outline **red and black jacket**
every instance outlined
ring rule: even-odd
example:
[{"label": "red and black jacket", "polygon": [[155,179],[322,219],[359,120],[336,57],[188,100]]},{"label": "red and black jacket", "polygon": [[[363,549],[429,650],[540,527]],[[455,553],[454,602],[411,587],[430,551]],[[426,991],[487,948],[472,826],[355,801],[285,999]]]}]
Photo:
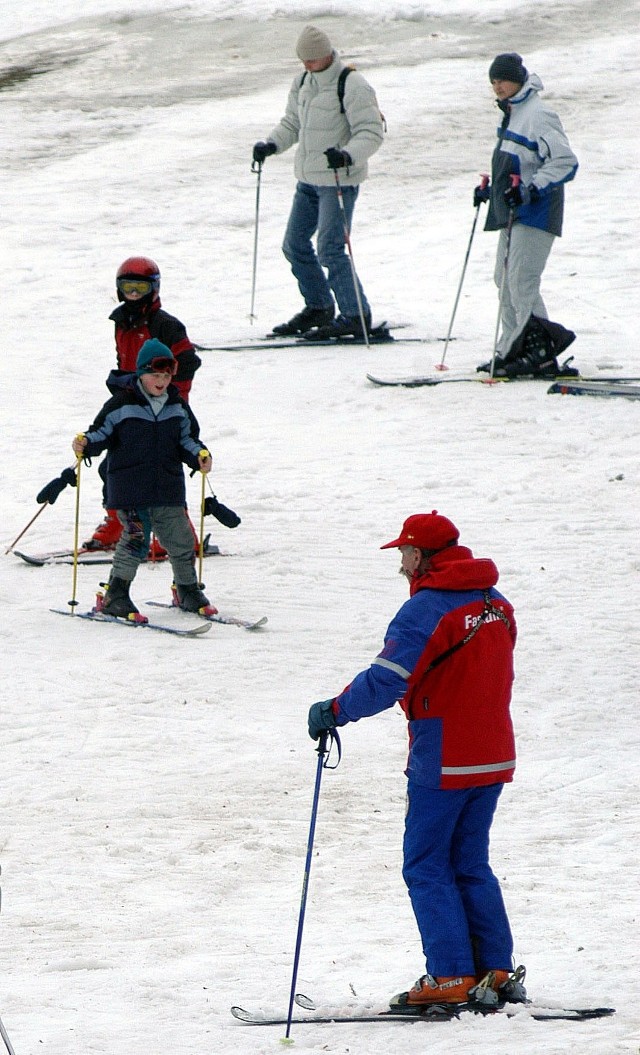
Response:
[{"label": "red and black jacket", "polygon": [[179,320],[162,309],[160,299],[156,298],[150,305],[144,305],[141,310],[132,311],[132,304],[123,303],[108,316],[115,324],[115,338],[118,368],[128,373],[135,372],[138,352],[147,339],[155,338],[170,348],[178,363],[178,369],[173,382],[183,400],[188,401],[189,394],[193,378],[201,363],[187,334],[184,326]]}]

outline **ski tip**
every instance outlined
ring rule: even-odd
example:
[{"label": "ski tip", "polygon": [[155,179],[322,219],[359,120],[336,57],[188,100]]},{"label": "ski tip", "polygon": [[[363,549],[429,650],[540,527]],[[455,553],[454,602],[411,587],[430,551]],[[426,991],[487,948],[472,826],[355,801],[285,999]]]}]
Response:
[{"label": "ski tip", "polygon": [[247,1010],[239,1006],[235,1005],[230,1008],[231,1013],[237,1020],[245,1022],[252,1022],[254,1019],[254,1015]]},{"label": "ski tip", "polygon": [[314,1001],[310,998],[304,994],[300,993],[295,993],[295,1001],[299,1006],[308,1010],[316,1010],[316,1006]]}]

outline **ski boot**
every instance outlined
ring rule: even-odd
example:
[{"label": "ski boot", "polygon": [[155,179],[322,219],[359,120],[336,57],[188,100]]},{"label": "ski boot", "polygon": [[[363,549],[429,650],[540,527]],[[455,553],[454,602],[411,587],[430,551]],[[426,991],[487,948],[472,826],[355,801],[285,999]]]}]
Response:
[{"label": "ski boot", "polygon": [[136,622],[146,622],[147,618],[141,615],[129,596],[130,581],[115,576],[106,584],[106,596],[98,592],[95,610],[100,613],[130,620]]},{"label": "ski boot", "polygon": [[[325,325],[320,325],[303,333],[303,338],[310,341],[327,340],[351,337],[364,339],[362,321],[359,316],[349,317],[340,314],[336,319]],[[365,314],[364,320],[367,334],[371,333],[371,314]]]},{"label": "ski boot", "polygon": [[106,509],[103,522],[95,529],[93,534],[88,540],[84,542],[82,548],[90,551],[97,550],[110,550],[114,548],[119,540],[122,532],[122,526],[114,509]]},{"label": "ski boot", "polygon": [[504,1003],[526,1003],[527,999],[524,983],[526,972],[525,966],[520,966],[513,971],[499,970],[489,971],[477,984],[470,989],[468,999],[471,1004],[489,1007]]},{"label": "ski boot", "polygon": [[292,317],[288,322],[274,326],[271,332],[275,336],[295,336],[304,333],[310,329],[328,324],[334,319],[334,307],[325,308],[316,308],[307,306],[300,312]]},{"label": "ski boot", "polygon": [[463,1003],[468,1000],[470,991],[475,984],[475,976],[434,977],[426,974],[419,979],[409,991],[398,994],[390,1000],[390,1008],[394,1010],[410,1007],[420,1007],[432,1005],[453,1004]]},{"label": "ski boot", "polygon": [[217,608],[209,603],[198,582],[190,584],[175,584],[172,586],[173,604],[188,612],[193,612],[205,616],[218,614]]}]

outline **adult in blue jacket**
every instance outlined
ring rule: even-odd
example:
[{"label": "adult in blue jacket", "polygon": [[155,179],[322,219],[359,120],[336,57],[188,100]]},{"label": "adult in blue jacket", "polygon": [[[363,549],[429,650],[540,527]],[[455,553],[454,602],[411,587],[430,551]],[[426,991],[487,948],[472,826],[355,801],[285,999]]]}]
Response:
[{"label": "adult in blue jacket", "polygon": [[408,517],[398,538],[381,548],[399,547],[402,571],[410,584],[410,597],[389,624],[382,652],[336,698],[312,705],[309,714],[309,733],[314,739],[327,730],[376,714],[400,701],[409,727],[408,806],[405,825],[403,873],[422,940],[427,971],[410,990],[393,999],[391,1006],[523,999],[525,990],[511,974],[513,942],[499,883],[489,865],[489,831],[503,784],[512,780],[515,763],[515,747],[510,708],[516,626],[512,605],[494,588],[499,576],[493,560],[475,558],[469,549],[459,544],[458,530],[449,519],[435,512]]},{"label": "adult in blue jacket", "polygon": [[497,349],[497,375],[541,374],[553,376],[559,372],[557,357],[576,336],[558,324],[548,323],[548,313],[540,292],[541,278],[554,241],[562,232],[565,184],[573,180],[578,168],[578,161],[570,146],[558,115],[544,104],[540,97],[543,85],[536,73],[529,74],[519,54],[506,53],[497,56],[490,66],[489,76],[502,116],[492,160],[491,182],[486,188],[477,187],[474,193],[474,207],[484,201],[490,203],[484,230],[499,232],[494,278],[501,295],[501,331]]}]

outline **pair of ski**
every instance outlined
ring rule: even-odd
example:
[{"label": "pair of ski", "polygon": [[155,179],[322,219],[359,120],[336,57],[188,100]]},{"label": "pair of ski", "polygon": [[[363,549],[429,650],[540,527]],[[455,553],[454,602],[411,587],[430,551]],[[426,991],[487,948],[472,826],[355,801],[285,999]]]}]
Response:
[{"label": "pair of ski", "polygon": [[371,328],[366,343],[362,336],[348,335],[323,339],[301,336],[282,337],[273,333],[243,341],[206,345],[195,345],[196,349],[202,351],[216,351],[239,352],[261,349],[266,347],[273,349],[328,347],[351,347],[395,343],[408,343],[415,344],[432,343],[443,338],[407,337],[396,338],[391,331],[402,328],[402,325],[390,325],[385,321]]},{"label": "pair of ski", "polygon": [[336,1008],[318,1009],[314,1002],[302,994],[296,994],[295,1003],[310,1014],[289,1019],[285,1016],[248,1011],[238,1006],[232,1006],[231,1013],[237,1020],[249,1025],[280,1026],[292,1024],[384,1023],[404,1021],[439,1022],[455,1020],[467,1013],[485,1016],[500,1014],[538,1021],[569,1021],[580,1022],[612,1016],[616,1009],[607,1007],[573,1008],[539,1006],[530,1001],[523,1003],[501,1003],[491,1006],[469,1003],[429,1005],[423,1008],[412,1007],[388,1008],[377,1011],[369,1007],[340,1006]]},{"label": "pair of ski", "polygon": [[462,383],[479,383],[487,385],[537,380],[549,382],[553,382],[548,391],[568,394],[580,391],[603,395],[625,395],[631,398],[639,398],[635,393],[640,393],[640,386],[634,385],[640,378],[634,377],[589,376],[545,377],[522,376],[514,378],[500,377],[490,378],[486,373],[475,373],[466,374],[444,373],[433,375],[418,375],[381,377],[367,372],[367,379],[376,385],[386,387],[402,387],[411,388],[436,386],[441,384]]},{"label": "pair of ski", "polygon": [[[206,615],[199,613],[183,613],[197,615],[201,621],[191,627],[180,627],[149,620],[145,617],[129,619],[124,617],[114,616],[96,609],[92,609],[88,611],[70,611],[52,608],[50,612],[84,620],[113,623],[132,628],[141,628],[170,634],[181,637],[197,637],[209,631],[213,623],[236,626],[251,631],[259,629],[265,625],[268,620],[266,616],[255,619],[244,619],[231,614],[217,613]],[[149,606],[183,611],[169,602],[162,602],[148,601]]]},{"label": "pair of ski", "polygon": [[[30,565],[40,567],[59,564],[70,565],[75,562],[73,550],[68,550],[47,551],[34,554],[25,553],[24,551],[14,550],[14,554]],[[112,563],[115,546],[110,549],[95,549],[84,547],[79,548],[77,554],[77,563],[81,565],[107,565]],[[208,534],[204,540],[203,557],[220,556],[224,555],[218,546],[209,542]],[[159,556],[153,559],[149,559],[146,563],[162,563],[167,560],[167,556]]]}]

